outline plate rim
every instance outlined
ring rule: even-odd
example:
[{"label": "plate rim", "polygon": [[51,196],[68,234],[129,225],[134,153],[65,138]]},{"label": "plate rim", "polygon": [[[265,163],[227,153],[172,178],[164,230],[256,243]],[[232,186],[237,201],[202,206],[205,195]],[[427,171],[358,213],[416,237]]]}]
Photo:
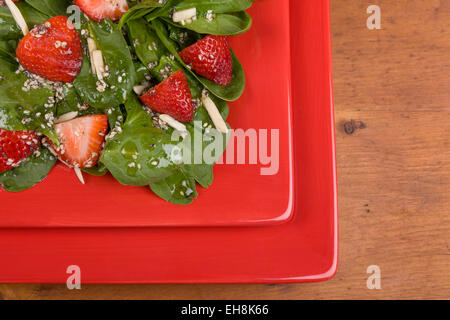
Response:
[{"label": "plate rim", "polygon": [[[333,97],[332,72],[330,22],[329,0],[322,0],[322,7],[325,29],[328,30],[326,35],[325,54],[328,57],[327,70],[330,80],[327,88],[330,92],[329,103],[330,111],[331,157],[331,168],[332,184],[331,188],[332,192],[332,207],[329,212],[333,235],[330,239],[332,242],[332,249],[327,254],[328,262],[326,270],[321,270],[315,273],[304,275],[290,275],[283,277],[266,277],[258,275],[253,276],[251,275],[220,278],[220,274],[213,279],[209,278],[191,277],[179,280],[177,276],[172,277],[172,280],[158,279],[147,279],[125,280],[110,279],[106,280],[86,280],[82,283],[91,284],[178,284],[182,283],[189,284],[198,283],[219,284],[228,283],[232,284],[253,283],[287,283],[310,282],[323,281],[331,279],[336,273],[338,264],[338,210],[337,187],[336,151],[335,132],[334,108]],[[43,281],[36,278],[31,279],[23,275],[18,275],[13,278],[6,279],[2,279],[3,275],[0,272],[0,283],[62,283],[62,281]],[[8,238],[8,235],[17,232],[19,237],[22,229],[14,230],[7,229],[4,236],[0,231],[0,243],[4,242],[1,237]],[[67,231],[62,228],[55,228],[54,233],[69,233],[76,232],[72,228]],[[22,232],[34,232],[39,235],[38,233],[49,229],[38,228],[35,230],[28,229]],[[258,229],[269,228],[284,228],[285,224],[279,227],[253,227]],[[110,230],[105,230],[106,228],[99,228],[109,232],[121,232],[116,229]],[[124,228],[125,232],[129,230],[133,231],[136,228]],[[289,0],[290,6],[294,2],[299,0]],[[92,229],[87,228],[87,232],[93,232]],[[216,229],[216,227],[210,227],[206,229]],[[295,196],[299,195],[294,190]],[[238,229],[242,229],[239,227],[232,227]],[[10,248],[10,252],[15,251]],[[82,232],[84,230],[75,230]],[[254,229],[248,227],[243,228]]]}]

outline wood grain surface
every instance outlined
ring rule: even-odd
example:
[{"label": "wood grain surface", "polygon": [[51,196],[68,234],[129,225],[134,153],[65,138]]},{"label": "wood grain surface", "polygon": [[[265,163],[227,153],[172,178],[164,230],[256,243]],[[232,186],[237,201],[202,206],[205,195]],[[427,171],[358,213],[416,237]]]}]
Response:
[{"label": "wood grain surface", "polygon": [[[371,0],[331,0],[335,100],[339,190],[340,238],[339,270],[334,279],[323,283],[284,285],[86,285],[80,290],[69,291],[64,285],[0,285],[0,299],[111,299],[319,299],[356,298],[363,299],[450,298],[450,0]],[[366,27],[367,7],[375,3],[381,7],[382,21],[381,30],[370,30]],[[370,264],[381,267],[381,290],[370,290],[366,288],[367,268]]]}]

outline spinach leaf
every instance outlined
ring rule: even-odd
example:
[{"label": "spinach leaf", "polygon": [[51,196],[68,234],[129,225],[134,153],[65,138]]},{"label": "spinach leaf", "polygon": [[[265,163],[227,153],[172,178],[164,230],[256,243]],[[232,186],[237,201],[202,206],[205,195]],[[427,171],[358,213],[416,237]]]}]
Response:
[{"label": "spinach leaf", "polygon": [[163,17],[170,18],[171,12],[174,10],[179,11],[195,7],[197,11],[197,18],[204,17],[209,10],[211,10],[213,14],[231,13],[236,12],[243,11],[249,8],[254,0],[185,0],[181,1],[177,0],[167,0],[164,6],[154,11],[146,17],[148,21],[152,20],[159,17]]},{"label": "spinach leaf", "polygon": [[20,166],[7,171],[0,174],[0,182],[4,190],[16,192],[22,191],[31,187],[42,181],[47,175],[56,162],[56,157],[53,156],[47,148],[41,147],[39,150],[40,154],[39,156],[33,155],[23,162]]},{"label": "spinach leaf", "polygon": [[119,22],[119,28],[121,28],[128,22],[132,20],[141,18],[146,15],[153,11],[156,7],[160,7],[163,5],[157,0],[147,0],[139,3],[131,7],[121,18]]},{"label": "spinach leaf", "polygon": [[122,130],[112,138],[108,142],[103,152],[100,160],[117,180],[124,185],[129,185],[142,186],[159,181],[171,175],[178,169],[178,165],[174,161],[172,155],[178,143],[171,140],[171,136],[159,129],[153,126],[151,117],[146,113],[136,97],[131,97],[125,105],[127,110],[127,118]]},{"label": "spinach leaf", "polygon": [[229,13],[234,12],[243,11],[249,8],[252,4],[253,0],[184,0],[175,5],[175,10],[178,11],[195,7],[197,10],[197,12],[203,13],[211,9],[214,13]]},{"label": "spinach leaf", "polygon": [[142,83],[146,80],[149,80],[150,75],[151,76],[148,69],[142,62],[138,61],[134,62],[134,64],[136,72],[136,83]]},{"label": "spinach leaf", "polygon": [[179,47],[183,49],[195,43],[204,37],[200,34],[196,32],[186,29],[184,29],[174,24],[167,24],[167,26],[169,33],[169,37],[178,44]]},{"label": "spinach leaf", "polygon": [[170,14],[176,4],[179,0],[166,0],[162,7],[158,8],[145,16],[146,20],[149,22],[159,17],[165,16]]},{"label": "spinach leaf", "polygon": [[9,62],[13,64],[16,64],[15,57],[15,49],[17,45],[16,41],[12,40],[0,40],[0,57]]},{"label": "spinach leaf", "polygon": [[48,127],[48,122],[45,118],[47,114],[55,115],[55,106],[50,104],[46,106],[49,99],[53,99],[54,94],[49,88],[43,87],[24,89],[25,83],[28,79],[22,72],[16,73],[18,65],[5,60],[0,59],[0,98],[0,128],[8,130],[36,130],[46,135],[59,145],[57,136],[52,127]]},{"label": "spinach leaf", "polygon": [[89,114],[91,112],[85,112],[87,113],[80,112],[80,107],[84,105],[83,101],[82,100],[78,95],[74,86],[66,86],[64,89],[64,99],[59,102],[56,109],[56,115],[59,116],[65,114],[69,112],[75,111],[79,112],[79,115]]},{"label": "spinach leaf", "polygon": [[[189,152],[189,155],[183,155],[183,160],[187,162],[180,167],[184,178],[192,179],[200,184],[203,188],[207,188],[213,183],[213,164],[217,161],[224,151],[228,142],[229,136],[211,130],[213,123],[203,106],[199,106],[196,111],[193,122],[186,124],[189,135],[183,140],[181,149],[185,152]],[[180,181],[174,177],[170,177],[154,185],[154,184],[149,185],[158,195],[167,200],[174,203],[181,204],[177,201],[174,202],[172,196],[176,198],[184,195],[179,193],[179,188],[186,187],[186,182],[180,186]],[[228,114],[228,105],[224,102],[220,103],[217,97],[215,102],[219,109],[224,119],[226,119]],[[180,173],[176,172],[174,175],[179,178]],[[167,133],[174,132],[170,128]],[[199,151],[202,154],[194,154]],[[209,159],[204,158],[208,155]]]},{"label": "spinach leaf", "polygon": [[10,9],[6,6],[0,6],[0,39],[3,40],[17,39],[18,38],[22,35],[21,29],[19,28],[11,14]]},{"label": "spinach leaf", "polygon": [[184,25],[179,24],[174,22],[169,18],[164,18],[163,20],[170,24],[185,28],[203,34],[221,35],[225,35],[229,36],[241,34],[249,30],[252,24],[252,20],[250,16],[245,11],[241,11],[234,14],[225,14],[227,13],[216,14],[214,18],[210,20],[206,16],[201,16],[191,22]]},{"label": "spinach leaf", "polygon": [[[0,6],[0,40],[4,40],[19,39],[23,37],[22,31],[17,25],[8,7],[6,6]],[[29,28],[33,28],[34,25],[42,23],[50,17],[36,10],[25,2],[21,1],[22,2],[15,3],[21,12]]]},{"label": "spinach leaf", "polygon": [[181,168],[186,174],[187,175],[195,179],[202,187],[207,188],[212,185],[213,179],[213,167],[212,165],[204,164],[193,164],[191,165],[185,165]]},{"label": "spinach leaf", "polygon": [[[183,152],[190,152],[190,155],[183,154],[185,163],[184,167],[185,171],[195,178],[196,181],[204,187],[211,186],[213,177],[212,166],[216,163],[225,150],[229,139],[229,134],[223,134],[214,129],[214,125],[205,108],[201,104],[197,109],[192,122],[186,125],[189,135],[183,141]],[[228,105],[224,102],[215,101],[216,104],[224,119],[226,119],[228,112]],[[197,154],[194,152],[201,152],[201,154]],[[189,162],[185,160],[190,159]]]},{"label": "spinach leaf", "polygon": [[163,44],[154,31],[152,26],[147,23],[144,19],[138,19],[136,20],[128,21],[127,25],[127,29],[129,37],[132,41],[132,45],[138,58],[147,68],[152,69],[154,64],[158,63],[162,55],[169,53]]},{"label": "spinach leaf", "polygon": [[189,175],[185,174],[183,170],[178,170],[177,172],[170,176],[157,182],[150,184],[151,190],[161,198],[174,204],[183,205],[189,204],[193,202],[193,198],[197,198],[198,194],[197,195],[195,180]]},{"label": "spinach leaf", "polygon": [[25,0],[28,4],[43,14],[48,15],[46,16],[50,17],[61,15],[67,15],[67,8],[72,4],[71,1],[67,0]]},{"label": "spinach leaf", "polygon": [[196,74],[186,66],[178,54],[178,48],[176,43],[170,39],[167,29],[162,21],[158,20],[153,20],[152,24],[158,36],[166,47],[189,72],[201,82],[211,93],[224,100],[229,101],[233,101],[239,98],[243,93],[245,86],[245,75],[242,66],[234,54],[234,52],[230,49],[232,54],[233,74],[231,83],[227,86],[221,86],[211,81]]},{"label": "spinach leaf", "polygon": [[83,59],[83,65],[80,73],[74,81],[74,85],[80,97],[91,106],[98,108],[103,108],[116,107],[124,103],[128,99],[136,80],[136,74],[130,51],[121,31],[110,19],[106,19],[99,23],[92,21],[87,22],[87,27],[91,36],[95,41],[98,48],[102,51],[105,64],[109,69],[109,75],[103,79],[107,85],[106,89],[102,92],[98,91],[98,81],[97,76],[92,73],[89,58],[85,55]]},{"label": "spinach leaf", "polygon": [[108,171],[106,167],[102,163],[98,163],[97,165],[92,168],[83,168],[82,171],[94,176],[104,176]]}]

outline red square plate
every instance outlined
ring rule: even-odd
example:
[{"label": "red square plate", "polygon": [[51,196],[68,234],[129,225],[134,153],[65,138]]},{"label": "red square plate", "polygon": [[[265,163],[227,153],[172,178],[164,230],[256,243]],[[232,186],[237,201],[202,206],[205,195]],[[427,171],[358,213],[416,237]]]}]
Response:
[{"label": "red square plate", "polygon": [[[329,0],[290,0],[291,23],[292,67],[294,150],[294,203],[295,213],[292,221],[274,226],[256,227],[195,227],[173,228],[166,227],[146,228],[70,228],[24,229],[6,228],[0,229],[0,282],[65,283],[67,278],[66,270],[69,265],[78,265],[81,269],[81,283],[263,283],[317,281],[331,278],[336,273],[337,261],[337,210],[335,153],[330,42]],[[263,0],[254,2],[255,7],[263,7],[282,0]],[[28,211],[30,215],[40,213]]]},{"label": "red square plate", "polygon": [[[243,64],[247,77],[245,93],[238,101],[230,104],[230,126],[259,134],[268,132],[267,140],[253,141],[255,146],[271,139],[276,129],[279,133],[279,143],[269,145],[269,153],[272,157],[271,175],[262,175],[261,170],[269,165],[229,164],[217,165],[214,170],[214,184],[207,190],[199,188],[199,197],[189,206],[179,206],[168,203],[156,197],[148,187],[126,187],[119,184],[109,175],[102,177],[86,177],[87,185],[81,185],[72,172],[62,164],[58,165],[43,182],[28,190],[17,194],[2,192],[0,196],[4,210],[0,211],[0,227],[112,227],[175,226],[221,226],[261,224],[278,224],[289,220],[293,212],[293,193],[291,109],[291,85],[290,72],[291,68],[289,26],[289,1],[262,1],[251,8],[250,13],[254,20],[253,28],[244,35],[233,37],[231,45]],[[261,148],[257,154],[260,161]],[[236,142],[235,154],[239,148]]]}]

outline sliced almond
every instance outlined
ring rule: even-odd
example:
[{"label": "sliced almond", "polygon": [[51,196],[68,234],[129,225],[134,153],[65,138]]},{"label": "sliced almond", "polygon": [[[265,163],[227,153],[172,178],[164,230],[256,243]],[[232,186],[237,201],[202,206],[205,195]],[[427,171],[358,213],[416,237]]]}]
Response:
[{"label": "sliced almond", "polygon": [[29,33],[29,30],[25,20],[19,9],[17,7],[12,0],[5,0],[5,2],[11,12],[12,15],[17,24],[25,36]]},{"label": "sliced almond", "polygon": [[138,95],[140,96],[145,91],[149,85],[149,83],[147,82],[142,83],[144,84],[138,85],[133,87],[134,92]]},{"label": "sliced almond", "polygon": [[227,126],[215,104],[206,92],[203,92],[202,96],[202,100],[203,104],[212,120],[217,130],[222,133],[227,134],[229,130]]},{"label": "sliced almond", "polygon": [[97,48],[95,41],[91,38],[87,38],[88,48],[90,57],[91,65],[91,70],[95,75],[96,71],[95,66],[93,60],[93,52],[98,49]]},{"label": "sliced almond", "polygon": [[98,79],[101,80],[103,79],[103,76],[105,72],[103,57],[102,52],[99,50],[94,50],[93,53],[93,62],[97,76]]},{"label": "sliced almond", "polygon": [[56,124],[66,122],[71,120],[77,117],[78,116],[78,112],[77,111],[73,111],[62,115],[56,118],[55,117],[54,124]]},{"label": "sliced almond", "polygon": [[196,8],[189,8],[191,9],[187,9],[179,11],[175,11],[172,16],[172,20],[175,22],[183,22],[185,21],[193,18],[196,17],[197,13]]},{"label": "sliced almond", "polygon": [[159,117],[162,121],[166,123],[171,127],[180,132],[182,137],[185,138],[187,134],[187,130],[186,126],[169,115],[165,114],[160,114]]},{"label": "sliced almond", "polygon": [[48,145],[46,144],[43,146],[47,147],[47,148],[50,152],[54,156],[57,158],[58,158],[58,155],[52,146],[48,144]]},{"label": "sliced almond", "polygon": [[73,168],[76,175],[82,184],[86,184],[85,183],[81,169],[77,166],[73,166],[75,167]]}]

